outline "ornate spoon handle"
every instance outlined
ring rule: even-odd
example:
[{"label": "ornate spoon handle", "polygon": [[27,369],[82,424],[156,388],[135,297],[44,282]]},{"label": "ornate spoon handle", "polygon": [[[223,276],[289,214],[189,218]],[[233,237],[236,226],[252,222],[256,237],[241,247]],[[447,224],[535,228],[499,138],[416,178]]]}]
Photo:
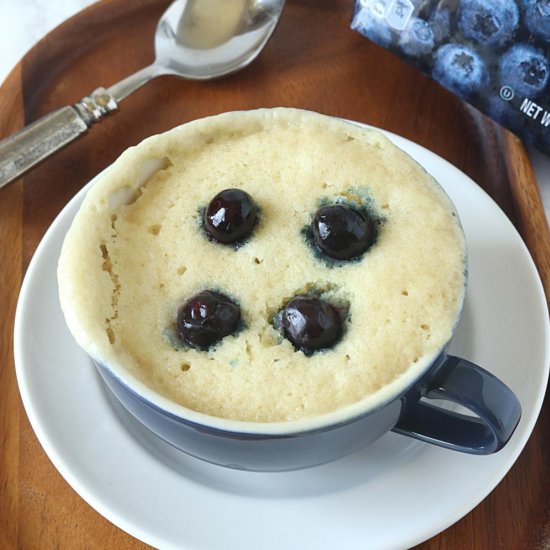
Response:
[{"label": "ornate spoon handle", "polygon": [[101,120],[110,113],[118,109],[118,104],[112,95],[103,88],[99,88],[73,106],[67,106],[48,114],[11,136],[0,142],[0,188],[9,183],[55,152],[64,147],[86,132],[91,125]]}]

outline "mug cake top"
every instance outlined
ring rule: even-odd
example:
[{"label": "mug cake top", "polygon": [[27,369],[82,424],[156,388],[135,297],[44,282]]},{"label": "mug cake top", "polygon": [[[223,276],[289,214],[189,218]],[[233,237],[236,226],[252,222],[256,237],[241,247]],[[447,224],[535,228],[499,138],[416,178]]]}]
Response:
[{"label": "mug cake top", "polygon": [[[462,302],[465,285],[465,242],[455,209],[436,181],[417,163],[377,131],[307,111],[281,108],[223,114],[189,123],[128,149],[91,187],[65,239],[58,267],[60,300],[66,321],[77,342],[95,359],[106,364],[116,364],[161,395],[189,409],[217,417],[256,422],[280,422],[322,415],[361,402],[413,369],[423,369],[450,339]],[[339,204],[368,216],[376,230],[375,240],[365,251],[348,261],[326,256],[312,237],[311,225],[319,207]],[[212,346],[194,347],[179,336],[177,315],[184,303],[205,289],[229,298],[240,310],[239,327]],[[290,341],[280,314],[295,296],[312,296],[332,305],[342,321],[341,334],[333,345],[308,354]],[[250,234],[236,245],[219,243],[205,231],[205,210],[220,191],[233,188],[245,191],[257,206],[257,218]]]}]

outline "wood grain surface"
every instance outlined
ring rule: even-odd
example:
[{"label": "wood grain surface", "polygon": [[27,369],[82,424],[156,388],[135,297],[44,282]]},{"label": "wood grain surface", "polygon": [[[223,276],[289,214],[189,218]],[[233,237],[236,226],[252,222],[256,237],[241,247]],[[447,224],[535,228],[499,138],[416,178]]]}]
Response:
[{"label": "wood grain surface", "polygon": [[[126,100],[118,113],[92,129],[87,136],[49,160],[21,180],[0,191],[0,302],[3,308],[0,349],[0,549],[126,549],[147,547],[104,520],[69,487],[52,465],[34,436],[19,398],[13,364],[13,320],[21,280],[30,259],[45,230],[69,199],[88,181],[127,148],[147,136],[200,117],[230,110],[277,106],[299,107],[373,124],[418,142],[457,166],[490,193],[516,225],[532,253],[550,297],[550,240],[548,227],[530,163],[521,142],[392,55],[349,30],[352,2],[341,0],[290,0],[272,41],[254,64],[238,74],[213,82],[192,82],[171,77],[159,78]],[[157,20],[168,3],[164,0],[103,0],[76,16],[48,35],[21,61],[0,89],[0,137],[6,136],[45,113],[78,100],[100,85],[108,86],[153,60],[152,39]],[[534,433],[514,467],[494,491],[467,516],[442,533],[418,547],[424,549],[550,549],[550,403],[546,400]]]}]

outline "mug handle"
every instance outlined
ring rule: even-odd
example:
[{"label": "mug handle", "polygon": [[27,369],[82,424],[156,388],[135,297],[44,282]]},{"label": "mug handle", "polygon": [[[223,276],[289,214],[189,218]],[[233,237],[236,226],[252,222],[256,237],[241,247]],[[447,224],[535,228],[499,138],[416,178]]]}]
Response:
[{"label": "mug handle", "polygon": [[404,410],[393,431],[433,444],[450,449],[472,454],[483,455],[495,453],[505,445],[512,435],[520,419],[521,407],[517,398],[507,386],[492,374],[467,360],[449,354],[423,394],[427,399],[442,399],[456,403],[468,409],[477,416],[471,416],[451,411],[420,401],[405,404]]}]

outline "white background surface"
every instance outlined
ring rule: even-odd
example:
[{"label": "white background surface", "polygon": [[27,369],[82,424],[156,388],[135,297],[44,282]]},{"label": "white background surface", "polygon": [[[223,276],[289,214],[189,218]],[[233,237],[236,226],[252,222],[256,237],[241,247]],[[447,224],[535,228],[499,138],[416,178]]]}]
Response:
[{"label": "white background surface", "polygon": [[[18,60],[42,37],[64,20],[94,2],[94,0],[0,0],[0,83],[4,80]],[[535,150],[530,150],[531,156],[541,190],[547,216],[550,220],[550,158]],[[98,86],[103,84],[98,81]]]}]

